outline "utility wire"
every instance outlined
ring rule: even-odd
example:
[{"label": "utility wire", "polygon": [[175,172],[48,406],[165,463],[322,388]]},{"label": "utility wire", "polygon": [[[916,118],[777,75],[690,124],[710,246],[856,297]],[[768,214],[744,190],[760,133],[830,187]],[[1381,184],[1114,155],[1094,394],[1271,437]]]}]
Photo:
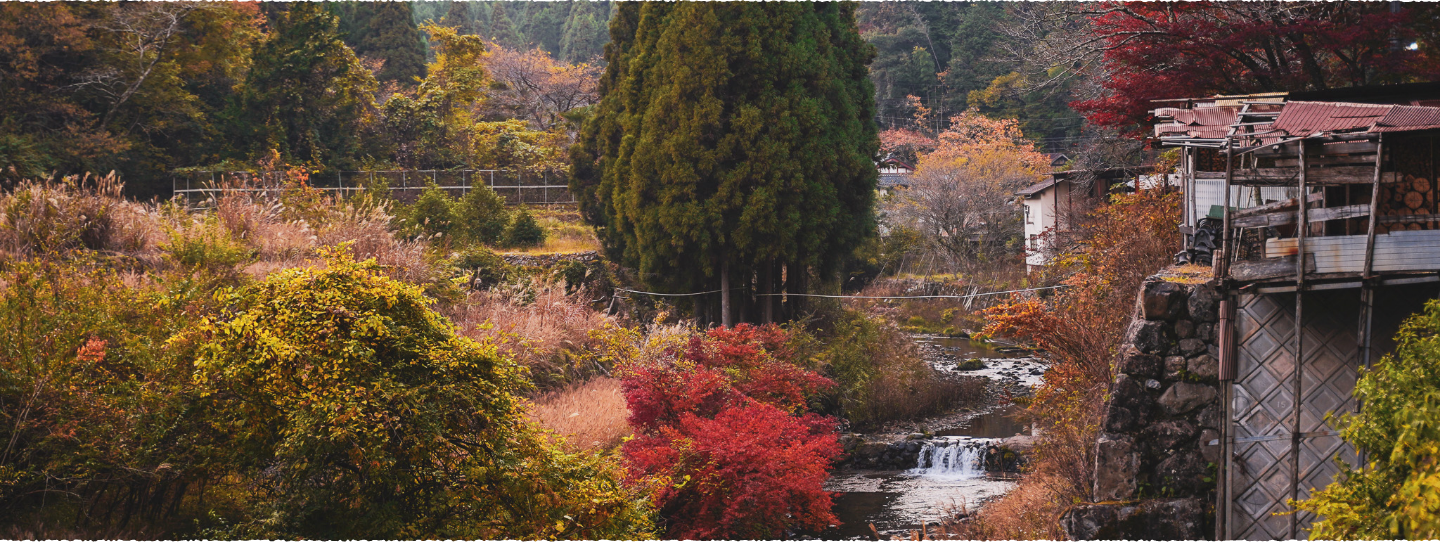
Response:
[{"label": "utility wire", "polygon": [[[908,296],[870,296],[781,293],[755,294],[755,296],[786,296],[832,298],[843,299],[921,299],[940,298],[963,299],[992,295],[1033,291],[1056,289],[1067,287],[1067,285],[1059,285],[1055,286],[1032,288],[962,295],[930,295]],[[702,295],[721,292],[721,290],[714,290],[702,292],[672,294],[641,291],[618,288],[614,290],[631,293],[649,295],[672,297],[676,297]]]}]

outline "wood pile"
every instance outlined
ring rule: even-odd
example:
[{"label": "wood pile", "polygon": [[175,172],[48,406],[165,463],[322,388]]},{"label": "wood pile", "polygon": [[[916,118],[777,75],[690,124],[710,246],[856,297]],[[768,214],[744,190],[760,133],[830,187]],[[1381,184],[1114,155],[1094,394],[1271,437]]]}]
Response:
[{"label": "wood pile", "polygon": [[1380,192],[1380,218],[1376,231],[1378,235],[1393,231],[1436,229],[1437,222],[1440,218],[1430,212],[1435,206],[1433,180],[1406,173],[1399,182],[1382,184]]}]

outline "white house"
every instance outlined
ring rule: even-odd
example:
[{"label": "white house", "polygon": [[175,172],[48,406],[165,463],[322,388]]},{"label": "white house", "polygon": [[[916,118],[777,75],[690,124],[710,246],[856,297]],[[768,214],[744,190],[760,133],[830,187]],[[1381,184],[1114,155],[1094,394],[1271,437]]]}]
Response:
[{"label": "white house", "polygon": [[1072,232],[1076,217],[1082,216],[1106,195],[1112,191],[1112,187],[1137,178],[1142,168],[1110,168],[1095,170],[1059,171],[1050,173],[1048,179],[1025,188],[1016,193],[1021,199],[1024,214],[1025,258],[1028,272],[1049,263],[1050,249],[1057,238]]}]

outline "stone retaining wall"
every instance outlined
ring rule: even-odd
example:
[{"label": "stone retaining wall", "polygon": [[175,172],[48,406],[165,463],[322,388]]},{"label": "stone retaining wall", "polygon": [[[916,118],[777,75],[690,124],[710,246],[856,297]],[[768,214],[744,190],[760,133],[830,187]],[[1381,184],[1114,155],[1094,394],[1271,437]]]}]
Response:
[{"label": "stone retaining wall", "polygon": [[1156,276],[1146,280],[1138,298],[1135,314],[1117,359],[1115,379],[1111,387],[1096,448],[1094,502],[1075,505],[1060,519],[1071,539],[1213,539],[1215,477],[1221,449],[1208,443],[1218,438],[1223,415],[1218,398],[1218,334],[1216,330],[1222,293],[1213,283],[1187,284]]}]

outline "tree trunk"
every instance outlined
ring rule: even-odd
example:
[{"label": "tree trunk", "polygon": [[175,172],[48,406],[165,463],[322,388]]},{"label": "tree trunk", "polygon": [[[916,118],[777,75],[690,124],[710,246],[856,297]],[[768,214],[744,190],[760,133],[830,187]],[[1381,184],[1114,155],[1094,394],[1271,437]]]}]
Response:
[{"label": "tree trunk", "polygon": [[774,322],[773,308],[774,304],[774,295],[768,295],[774,293],[774,275],[775,263],[772,259],[763,264],[760,276],[760,295],[757,300],[760,305],[760,311],[762,319],[762,323],[768,324]]},{"label": "tree trunk", "polygon": [[733,326],[730,302],[730,292],[729,269],[730,265],[728,260],[723,260],[721,266],[721,322],[723,327],[729,328]]}]

